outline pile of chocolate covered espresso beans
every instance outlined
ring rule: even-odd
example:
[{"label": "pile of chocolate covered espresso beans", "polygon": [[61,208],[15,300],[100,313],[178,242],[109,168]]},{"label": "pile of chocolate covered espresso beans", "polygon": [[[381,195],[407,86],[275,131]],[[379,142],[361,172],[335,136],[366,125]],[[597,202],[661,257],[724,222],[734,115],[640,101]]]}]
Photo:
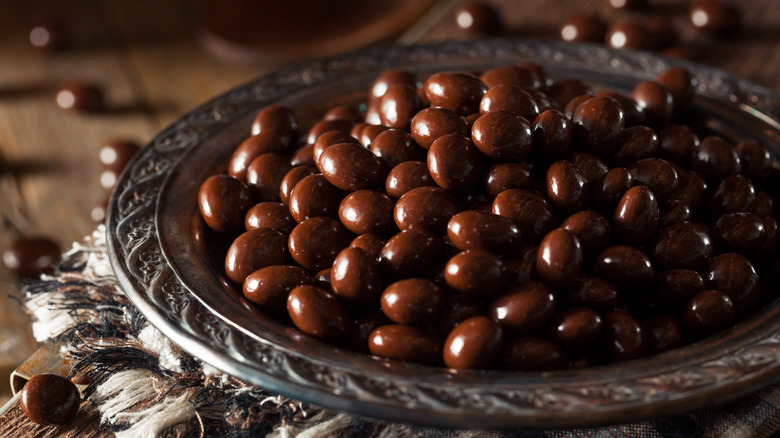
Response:
[{"label": "pile of chocolate covered espresso beans", "polygon": [[763,146],[750,140],[733,145],[722,138],[701,134],[681,123],[694,97],[695,82],[686,70],[674,68],[636,86],[631,93],[598,92],[576,79],[551,80],[538,65],[524,63],[495,67],[483,72],[439,72],[423,78],[398,69],[381,74],[370,87],[364,109],[336,105],[308,130],[302,130],[292,109],[275,105],[262,109],[255,119],[250,136],[237,147],[224,174],[213,175],[203,182],[198,199],[204,221],[215,231],[238,235],[226,253],[225,274],[252,303],[309,335],[379,357],[461,369],[550,370],[624,361],[672,349],[722,330],[750,314],[760,301],[757,268],[772,256],[778,239],[772,199],[762,188],[771,172],[772,158]]}]

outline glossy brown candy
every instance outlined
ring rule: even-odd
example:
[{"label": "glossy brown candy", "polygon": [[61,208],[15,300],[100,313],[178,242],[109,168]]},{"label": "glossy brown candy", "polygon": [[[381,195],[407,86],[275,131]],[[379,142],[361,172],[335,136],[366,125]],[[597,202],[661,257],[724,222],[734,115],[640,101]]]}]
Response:
[{"label": "glossy brown candy", "polygon": [[660,129],[667,125],[670,121],[673,113],[674,106],[673,95],[668,89],[659,83],[654,81],[644,81],[636,85],[632,92],[631,97],[643,108],[646,115],[646,122],[651,128]]},{"label": "glossy brown candy", "polygon": [[311,145],[315,143],[319,136],[326,132],[337,131],[347,134],[351,133],[352,123],[344,120],[321,120],[313,125],[306,134],[305,139],[305,143]]},{"label": "glossy brown candy", "polygon": [[659,158],[646,158],[632,163],[627,166],[631,173],[634,184],[647,186],[653,193],[658,201],[664,201],[670,197],[676,190],[679,184],[678,173],[673,165],[666,161]]},{"label": "glossy brown candy", "polygon": [[616,236],[624,242],[637,245],[643,243],[655,232],[658,225],[660,214],[656,198],[652,191],[646,186],[634,186],[625,193],[619,202],[613,216],[613,230]]},{"label": "glossy brown candy", "polygon": [[618,102],[624,114],[624,126],[627,128],[645,124],[645,118],[644,109],[632,98],[620,92],[601,92],[596,94],[596,96],[603,96],[611,98]]},{"label": "glossy brown candy", "polygon": [[231,156],[228,166],[228,174],[240,180],[245,180],[247,168],[252,161],[257,157],[266,153],[284,153],[287,147],[283,140],[272,130],[267,130],[251,136],[241,142]]},{"label": "glossy brown candy", "polygon": [[333,262],[330,274],[330,282],[332,291],[345,305],[355,308],[375,308],[379,301],[379,297],[382,292],[382,284],[379,270],[376,259],[360,248],[347,247],[340,251]]},{"label": "glossy brown candy", "polygon": [[446,230],[449,219],[461,209],[457,199],[444,189],[437,187],[419,187],[409,191],[400,198],[395,206],[393,216],[396,224],[401,230],[418,229],[429,231],[436,234],[443,234]]},{"label": "glossy brown candy", "polygon": [[304,269],[298,266],[284,265],[273,265],[256,270],[249,275],[244,282],[242,290],[245,297],[250,301],[260,306],[278,310],[285,308],[290,291],[297,286],[307,284],[313,284],[314,280],[311,275]]},{"label": "glossy brown candy", "polygon": [[59,425],[68,423],[78,412],[81,400],[79,391],[75,384],[66,378],[55,374],[38,374],[27,381],[20,392],[20,404],[23,411],[30,420],[41,425]]},{"label": "glossy brown candy", "polygon": [[382,160],[388,169],[392,169],[402,162],[420,160],[424,157],[425,151],[417,145],[412,136],[407,132],[396,129],[389,129],[376,136],[370,147],[371,152]]},{"label": "glossy brown candy", "polygon": [[445,282],[453,289],[459,292],[482,297],[487,297],[492,295],[500,289],[509,279],[506,267],[502,260],[494,254],[484,250],[476,249],[471,249],[459,253],[448,260],[445,269]]},{"label": "glossy brown candy", "polygon": [[277,152],[283,152],[297,145],[299,130],[298,122],[296,117],[294,111],[287,107],[279,105],[269,105],[259,112],[253,121],[251,128],[251,134],[254,136],[262,132],[270,138],[274,138],[278,141],[280,148]]},{"label": "glossy brown candy", "polygon": [[753,213],[761,217],[769,217],[774,216],[775,210],[773,198],[767,193],[763,191],[759,190],[756,194],[756,198],[753,207]]},{"label": "glossy brown candy", "polygon": [[755,308],[760,294],[760,284],[758,275],[755,269],[748,259],[738,254],[726,253],[718,256],[711,260],[704,271],[707,287],[724,291],[729,296],[736,306],[739,315],[744,316]]},{"label": "glossy brown candy", "polygon": [[443,341],[433,334],[424,329],[412,326],[390,324],[376,328],[370,335],[368,339],[368,347],[371,354],[384,358],[419,363],[429,365],[435,365],[441,363],[442,355]]},{"label": "glossy brown candy", "polygon": [[343,192],[338,189],[328,182],[326,178],[320,174],[312,174],[301,179],[294,187],[290,193],[289,200],[289,207],[292,217],[299,223],[311,218],[325,216],[323,217],[338,218],[339,205],[344,196]]},{"label": "glossy brown candy", "polygon": [[693,211],[697,210],[702,204],[707,194],[707,184],[702,177],[697,172],[689,171],[678,172],[679,185],[677,189],[674,193],[670,195],[669,200],[676,200],[686,205]]},{"label": "glossy brown candy", "polygon": [[450,295],[445,297],[444,303],[437,319],[436,326],[437,333],[441,334],[445,337],[461,322],[471,317],[486,314],[485,307],[481,299],[465,294]]},{"label": "glossy brown candy", "polygon": [[364,353],[369,353],[368,347],[369,337],[374,330],[382,326],[393,323],[380,311],[375,311],[362,314],[355,319],[349,346],[353,350]]},{"label": "glossy brown candy", "polygon": [[359,110],[355,106],[347,105],[337,105],[326,111],[321,120],[345,120],[354,124],[358,123],[362,121],[362,116]]},{"label": "glossy brown candy", "polygon": [[689,7],[689,19],[692,25],[698,29],[714,34],[725,35],[732,33],[738,28],[740,16],[739,11],[734,5],[721,0],[697,0]]},{"label": "glossy brown candy", "polygon": [[596,211],[586,210],[574,214],[562,222],[561,228],[567,230],[575,236],[580,244],[584,258],[591,258],[608,246],[611,236],[611,227],[609,221]]},{"label": "glossy brown candy", "polygon": [[430,76],[426,81],[423,87],[425,92],[425,95],[432,106],[444,108],[461,114],[466,115],[478,112],[479,108],[479,103],[488,87],[477,77],[464,72],[437,72]]},{"label": "glossy brown candy", "polygon": [[464,251],[470,249],[481,249],[500,254],[504,254],[515,251],[521,239],[521,231],[510,219],[487,212],[476,210],[467,210],[456,214],[447,223],[447,235],[456,248]]},{"label": "glossy brown candy", "polygon": [[350,143],[342,143],[330,147],[324,150],[320,156],[318,163],[323,175],[331,184],[343,190],[351,191],[381,187],[385,181],[387,170],[382,160],[363,147]]},{"label": "glossy brown candy", "polygon": [[577,107],[572,116],[572,136],[574,144],[586,152],[599,155],[609,152],[615,146],[625,122],[622,109],[619,103],[613,99],[603,96],[596,96],[588,99]]},{"label": "glossy brown candy", "polygon": [[292,321],[298,329],[305,333],[319,338],[337,341],[349,335],[352,329],[353,323],[346,309],[334,295],[326,291],[311,285],[300,285],[290,291],[287,302],[287,310]]},{"label": "glossy brown candy", "polygon": [[455,21],[458,27],[470,33],[477,34],[495,35],[502,32],[502,28],[501,17],[498,11],[492,6],[481,1],[472,0],[460,3],[454,12]]},{"label": "glossy brown candy", "polygon": [[547,169],[545,177],[547,192],[547,197],[551,203],[555,206],[558,211],[564,214],[570,214],[584,209],[588,203],[589,193],[587,185],[587,181],[578,168],[573,164],[564,160],[560,160],[551,164]]},{"label": "glossy brown candy", "polygon": [[704,290],[706,285],[704,278],[698,272],[687,269],[673,269],[660,272],[656,274],[652,288],[652,300],[658,305],[669,308],[677,308],[684,303],[694,295]]},{"label": "glossy brown candy", "polygon": [[552,109],[544,111],[533,121],[532,126],[533,149],[534,155],[539,157],[545,161],[559,159],[566,155],[570,151],[572,137],[570,120],[562,112]]},{"label": "glossy brown candy", "polygon": [[431,176],[426,163],[418,161],[409,161],[398,164],[388,174],[385,185],[385,190],[387,194],[396,199],[415,188],[426,186],[435,187],[436,184]]},{"label": "glossy brown candy", "polygon": [[740,159],[743,174],[753,180],[760,183],[766,181],[769,177],[772,171],[773,159],[768,150],[759,143],[755,141],[740,141],[734,148]]},{"label": "glossy brown candy", "polygon": [[631,18],[618,19],[607,28],[604,40],[607,45],[612,48],[619,49],[649,50],[652,46],[652,36],[642,22]]},{"label": "glossy brown candy", "polygon": [[573,79],[561,79],[553,81],[548,87],[545,92],[550,99],[557,105],[557,109],[564,108],[569,101],[575,97],[584,94],[588,94],[590,91],[588,86],[583,82],[577,79]]},{"label": "glossy brown candy", "polygon": [[[315,166],[316,162],[314,156],[314,145],[309,144],[302,147],[294,151],[290,157],[289,164],[294,167],[296,166],[309,165]],[[333,130],[328,132],[334,132]]]},{"label": "glossy brown candy", "polygon": [[533,121],[539,114],[539,108],[533,96],[519,86],[501,83],[490,87],[484,95],[480,103],[480,114],[484,115],[489,112],[496,111],[505,111],[516,115],[522,117],[527,121]]},{"label": "glossy brown candy", "polygon": [[503,332],[499,324],[486,316],[475,316],[462,322],[451,331],[444,344],[443,357],[447,367],[457,369],[481,369],[489,366],[500,353],[503,343]]},{"label": "glossy brown candy", "polygon": [[560,31],[561,38],[565,41],[570,42],[603,42],[606,31],[606,26],[602,20],[595,16],[591,15],[576,15],[566,20],[563,24]]},{"label": "glossy brown candy", "polygon": [[680,67],[674,67],[661,73],[656,77],[656,81],[665,87],[672,95],[675,114],[681,114],[689,108],[695,95],[696,82],[691,74],[687,69]]},{"label": "glossy brown candy", "polygon": [[567,350],[575,352],[581,352],[587,350],[596,340],[599,336],[602,330],[603,324],[601,316],[595,310],[585,307],[579,307],[565,310],[554,315],[550,325],[550,331],[549,336],[555,343]]},{"label": "glossy brown candy", "polygon": [[279,200],[279,192],[282,180],[292,167],[283,155],[271,153],[267,153],[259,156],[254,159],[247,168],[246,177],[246,182],[256,201],[275,201]]},{"label": "glossy brown candy", "polygon": [[236,284],[242,284],[251,273],[257,270],[268,266],[285,264],[288,258],[287,245],[287,238],[280,232],[267,228],[257,228],[246,232],[237,237],[228,249],[225,260],[225,269],[227,277]]},{"label": "glossy brown candy", "polygon": [[399,324],[410,325],[419,325],[427,323],[438,316],[444,304],[444,293],[436,284],[429,280],[418,278],[410,278],[391,283],[381,294],[381,309],[389,319]]},{"label": "glossy brown candy", "polygon": [[600,349],[603,355],[609,360],[615,362],[620,362],[639,358],[645,355],[647,346],[644,332],[639,322],[632,316],[623,312],[609,312],[603,316],[603,329],[600,338]]},{"label": "glossy brown candy", "polygon": [[740,174],[742,169],[740,159],[735,150],[724,139],[714,136],[710,136],[701,140],[699,147],[695,149],[692,158],[692,170],[696,171],[706,180],[712,182],[717,182],[729,176]]},{"label": "glossy brown candy", "polygon": [[357,137],[359,141],[364,147],[368,149],[371,145],[376,137],[383,132],[392,128],[388,127],[380,124],[369,124],[360,129],[360,135]]},{"label": "glossy brown candy", "polygon": [[320,135],[312,146],[312,152],[314,161],[317,165],[320,156],[325,149],[336,144],[347,143],[361,144],[358,140],[350,135],[340,131],[329,131]]},{"label": "glossy brown candy", "polygon": [[634,247],[623,245],[618,245],[607,248],[596,257],[593,267],[594,273],[618,287],[621,291],[632,292],[646,288],[650,285],[654,277],[654,269],[647,255]]},{"label": "glossy brown candy", "polygon": [[414,275],[423,273],[436,262],[440,247],[440,239],[433,233],[419,229],[408,229],[400,232],[389,239],[380,253],[379,264],[384,275],[393,278],[409,277]]},{"label": "glossy brown candy", "polygon": [[246,213],[254,203],[250,190],[242,181],[227,175],[219,174],[208,177],[201,185],[198,194],[198,203],[201,215],[208,226],[215,231],[224,232],[231,232],[240,231],[243,226],[243,220]]},{"label": "glossy brown candy", "polygon": [[315,167],[310,165],[302,165],[300,166],[294,167],[285,175],[280,184],[279,197],[283,204],[287,205],[289,202],[290,194],[297,183],[307,176],[317,174],[319,170]]},{"label": "glossy brown candy", "polygon": [[100,147],[99,154],[99,159],[102,166],[106,169],[112,170],[119,174],[123,170],[135,154],[140,150],[140,146],[136,143],[132,141],[116,139],[107,142]]},{"label": "glossy brown candy", "polygon": [[623,196],[633,185],[633,177],[628,169],[621,167],[615,167],[596,180],[591,186],[590,200],[593,206],[600,211],[605,212],[613,212]]},{"label": "glossy brown candy", "polygon": [[579,241],[574,234],[562,228],[558,228],[551,231],[542,239],[537,253],[536,264],[537,275],[542,281],[556,288],[568,285],[579,275],[582,267],[583,257]]},{"label": "glossy brown candy", "polygon": [[665,160],[677,163],[682,166],[687,166],[691,163],[691,158],[695,150],[700,145],[700,140],[696,132],[687,125],[670,124],[658,132],[659,142],[658,157]]},{"label": "glossy brown candy", "polygon": [[489,316],[500,323],[505,333],[513,335],[531,334],[548,322],[553,315],[555,308],[555,299],[551,289],[541,283],[532,281],[515,285],[509,287],[489,305],[488,310]]},{"label": "glossy brown candy", "polygon": [[535,193],[522,189],[510,189],[502,192],[493,200],[492,209],[493,213],[511,219],[519,228],[526,241],[537,242],[557,225],[557,220],[553,209],[545,199]]},{"label": "glossy brown candy", "polygon": [[608,311],[613,309],[620,304],[618,290],[610,283],[596,276],[582,274],[578,277],[567,286],[563,292],[561,299],[564,305],[568,307],[587,307],[601,311]]},{"label": "glossy brown candy", "polygon": [[399,129],[408,130],[411,124],[411,121],[414,116],[423,106],[419,96],[418,96],[416,87],[400,83],[389,85],[385,93],[379,99],[379,118],[382,125],[392,128]]},{"label": "glossy brown candy", "polygon": [[348,246],[352,238],[347,229],[338,221],[325,217],[315,217],[303,221],[296,226],[290,234],[288,243],[290,254],[295,261],[303,267],[312,271],[318,271],[330,267],[338,253],[344,248]]},{"label": "glossy brown candy", "polygon": [[756,190],[751,180],[740,175],[726,177],[718,183],[711,194],[708,207],[708,213],[714,217],[718,217],[724,214],[738,212],[752,212],[756,199]]},{"label": "glossy brown candy", "polygon": [[500,192],[509,189],[530,189],[534,183],[533,166],[525,161],[520,163],[497,163],[487,169],[483,176],[483,187],[486,194],[493,200]]},{"label": "glossy brown candy", "polygon": [[61,252],[58,244],[49,238],[41,237],[20,237],[13,242],[10,246],[3,251],[2,256],[3,267],[18,277],[33,277],[45,272],[50,273],[53,269],[54,263],[59,259]]},{"label": "glossy brown candy", "polygon": [[751,213],[741,212],[729,213],[718,218],[712,226],[710,233],[714,244],[721,252],[734,252],[748,256],[751,256],[760,250],[765,240],[765,225],[763,220],[757,216]]},{"label": "glossy brown candy", "polygon": [[665,227],[692,220],[693,216],[690,208],[679,200],[669,200],[662,204],[660,210],[659,227]]},{"label": "glossy brown candy", "polygon": [[589,184],[592,184],[608,172],[609,168],[604,162],[594,155],[583,152],[570,152],[564,159],[574,164],[585,177]]},{"label": "glossy brown candy", "polygon": [[105,97],[102,88],[96,85],[77,81],[70,81],[62,84],[57,88],[55,99],[57,106],[65,110],[73,111],[94,112],[98,112],[103,111],[106,107]]},{"label": "glossy brown candy", "polygon": [[661,315],[657,315],[641,321],[641,327],[645,337],[647,352],[651,354],[656,354],[680,347],[685,343],[684,329],[681,323],[678,319],[669,316]]},{"label": "glossy brown candy", "polygon": [[328,292],[332,292],[332,289],[330,281],[331,277],[332,268],[327,268],[317,272],[314,276],[314,286],[315,286]]},{"label": "glossy brown candy", "polygon": [[532,71],[519,65],[502,65],[487,70],[480,75],[480,79],[489,89],[501,85],[511,85],[519,87],[540,88],[542,84],[539,79]]},{"label": "glossy brown candy", "polygon": [[246,229],[249,230],[263,227],[273,229],[287,236],[297,224],[289,210],[284,204],[276,202],[264,202],[255,205],[248,210],[246,214],[244,224]]},{"label": "glossy brown candy", "polygon": [[735,317],[736,313],[734,304],[727,294],[722,291],[715,289],[707,289],[697,294],[689,300],[683,309],[682,321],[686,329],[695,334],[700,336],[704,336],[712,334],[730,325]]},{"label": "glossy brown candy", "polygon": [[579,106],[579,105],[583,103],[594,96],[591,94],[582,94],[571,99],[565,106],[562,112],[570,119],[573,117],[574,113]]},{"label": "glossy brown candy", "polygon": [[357,234],[370,233],[382,235],[396,230],[393,220],[393,211],[395,203],[390,197],[380,192],[372,190],[361,190],[350,193],[342,200],[338,209],[338,216],[343,225],[352,232]]},{"label": "glossy brown candy", "polygon": [[644,126],[634,126],[625,128],[619,135],[615,148],[605,158],[611,166],[626,166],[636,161],[649,158],[654,157],[659,147],[658,135],[651,128]]},{"label": "glossy brown candy", "polygon": [[505,341],[504,345],[498,359],[498,367],[505,370],[522,371],[546,371],[562,369],[566,368],[567,364],[566,356],[562,349],[552,342],[544,338],[528,336],[513,339]]},{"label": "glossy brown candy", "polygon": [[505,263],[509,276],[508,284],[521,283],[536,279],[536,273],[535,262],[538,249],[538,245],[529,244],[520,246],[515,255],[505,260]]},{"label": "glossy brown candy", "polygon": [[415,141],[423,148],[428,149],[435,140],[443,135],[452,133],[466,136],[470,136],[470,127],[469,123],[465,117],[457,112],[443,108],[429,107],[420,111],[413,117],[411,125],[411,133]]},{"label": "glossy brown candy", "polygon": [[650,245],[651,255],[654,265],[658,269],[688,269],[695,270],[701,268],[713,257],[713,245],[708,234],[691,222],[684,222],[663,228],[654,237]]},{"label": "glossy brown candy", "polygon": [[427,159],[428,168],[431,176],[439,187],[456,192],[474,191],[478,186],[482,170],[481,158],[477,149],[469,139],[458,134],[447,134],[436,139],[428,150]]},{"label": "glossy brown candy", "polygon": [[369,87],[369,101],[378,99],[385,94],[390,85],[395,84],[403,84],[415,87],[417,86],[417,80],[415,75],[409,71],[398,69],[392,69],[384,72],[377,77]]},{"label": "glossy brown candy", "polygon": [[530,126],[527,120],[509,112],[496,110],[486,113],[477,119],[472,127],[471,136],[475,146],[485,155],[489,157],[506,161],[518,161],[525,157],[531,150],[533,142]]},{"label": "glossy brown candy", "polygon": [[362,234],[354,238],[350,245],[350,247],[362,249],[370,255],[373,260],[378,260],[382,249],[387,242],[379,236],[371,234]]}]

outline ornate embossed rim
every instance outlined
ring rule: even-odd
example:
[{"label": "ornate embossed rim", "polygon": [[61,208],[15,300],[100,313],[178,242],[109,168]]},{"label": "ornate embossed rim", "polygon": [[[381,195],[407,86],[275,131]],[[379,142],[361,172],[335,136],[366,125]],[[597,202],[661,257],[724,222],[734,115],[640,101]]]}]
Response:
[{"label": "ornate embossed rim", "polygon": [[[616,52],[602,46],[506,39],[373,49],[281,70],[232,90],[194,109],[160,133],[135,159],[121,178],[110,202],[107,221],[109,254],[115,272],[125,292],[154,325],[192,355],[230,374],[294,398],[331,408],[376,418],[447,427],[492,429],[568,427],[620,422],[677,413],[730,400],[780,380],[780,306],[777,299],[751,319],[719,335],[677,351],[620,365],[550,373],[456,372],[441,369],[380,361],[365,355],[340,351],[307,337],[297,338],[262,318],[251,306],[247,307],[236,297],[226,300],[215,273],[207,272],[190,237],[176,236],[175,226],[197,231],[192,222],[192,205],[167,202],[179,192],[193,192],[201,181],[187,165],[220,139],[244,136],[254,113],[265,104],[286,99],[305,99],[309,90],[362,80],[393,66],[422,71],[483,66],[525,60],[539,62],[555,76],[576,71],[590,79],[621,89],[651,77],[671,66],[681,65],[698,72],[700,107],[737,117],[733,129],[755,125],[775,153],[780,152],[777,132],[780,97],[768,90],[711,68],[628,51]],[[223,151],[210,159],[225,159]]]}]

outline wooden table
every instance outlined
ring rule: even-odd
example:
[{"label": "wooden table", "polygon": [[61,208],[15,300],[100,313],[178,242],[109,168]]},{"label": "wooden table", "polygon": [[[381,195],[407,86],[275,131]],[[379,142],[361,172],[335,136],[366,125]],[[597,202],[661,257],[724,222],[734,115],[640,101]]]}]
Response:
[{"label": "wooden table", "polygon": [[[0,153],[14,170],[0,174],[0,248],[6,248],[18,235],[39,235],[51,237],[65,249],[95,228],[90,211],[109,195],[98,183],[100,170],[97,153],[101,145],[109,139],[122,138],[144,143],[185,111],[219,93],[279,66],[273,64],[248,66],[221,61],[203,49],[194,30],[200,17],[198,7],[187,1],[159,1],[87,0],[68,2],[49,0],[32,2],[2,2],[0,9]],[[700,62],[728,71],[780,92],[780,8],[776,0],[743,0],[738,3],[743,13],[743,30],[733,38],[721,39],[699,34],[686,21],[687,2],[668,0],[650,0],[649,12],[669,16],[683,40],[702,46]],[[610,10],[606,0],[523,0],[496,0],[491,2],[502,10],[509,34],[556,39],[563,20],[576,13],[594,13],[609,21],[632,14]],[[0,284],[0,405],[11,395],[2,380],[36,348],[25,317],[21,314],[18,300],[18,281],[2,270]],[[104,113],[86,114],[63,111],[54,104],[54,89],[65,80],[80,80],[99,84],[105,90],[110,110]],[[34,23],[53,16],[67,26],[72,42],[70,50],[46,54],[30,46],[27,35]],[[430,25],[418,40],[423,42],[473,37],[455,26],[450,13]],[[0,419],[0,431],[9,420],[24,423],[18,408]],[[28,424],[30,429],[44,435],[58,431]],[[94,425],[96,416],[83,423]]]}]

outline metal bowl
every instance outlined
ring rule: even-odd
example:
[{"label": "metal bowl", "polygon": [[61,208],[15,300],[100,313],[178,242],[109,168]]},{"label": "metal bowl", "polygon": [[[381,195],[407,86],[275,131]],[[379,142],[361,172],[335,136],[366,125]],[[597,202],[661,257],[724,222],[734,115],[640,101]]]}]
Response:
[{"label": "metal bowl", "polygon": [[159,134],[134,160],[121,178],[110,202],[107,221],[110,262],[124,290],[152,324],[193,356],[238,378],[315,405],[379,419],[447,427],[477,429],[558,428],[624,422],[679,413],[730,401],[780,380],[780,301],[765,283],[762,305],[750,318],[710,338],[664,354],[613,365],[553,372],[459,371],[384,360],[341,349],[301,334],[258,311],[224,281],[220,240],[204,226],[197,207],[197,192],[202,180],[225,165],[234,147],[248,135],[253,117],[260,108],[275,102],[295,108],[304,120],[333,105],[357,101],[373,78],[387,68],[404,68],[423,75],[446,69],[478,70],[519,61],[533,61],[543,66],[551,77],[573,77],[608,89],[626,90],[678,64],[694,72],[699,85],[694,108],[705,127],[728,137],[759,140],[777,154],[780,150],[779,123],[780,98],[772,92],[718,70],[637,52],[610,50],[602,46],[505,39],[371,49],[278,71],[232,90],[194,109]]}]

